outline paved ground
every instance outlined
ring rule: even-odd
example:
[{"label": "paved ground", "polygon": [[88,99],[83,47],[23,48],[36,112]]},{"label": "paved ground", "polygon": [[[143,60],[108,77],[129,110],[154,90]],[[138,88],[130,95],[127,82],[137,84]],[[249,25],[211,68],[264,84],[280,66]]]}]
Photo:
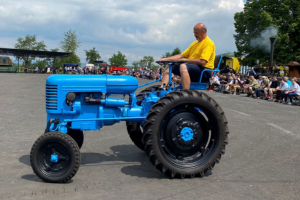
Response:
[{"label": "paved ground", "polygon": [[[51,184],[43,182],[33,174],[29,161],[29,152],[34,141],[44,132],[46,119],[44,100],[44,86],[47,75],[33,74],[0,74],[0,185],[0,199],[116,199],[206,199],[299,199],[300,193],[300,131],[299,119],[300,107],[296,107],[238,96],[227,95],[212,92],[208,92],[221,106],[226,113],[229,123],[230,135],[226,153],[219,164],[203,178],[187,179],[180,180],[167,178],[154,168],[144,153],[132,144],[127,134],[124,122],[95,132],[85,132],[85,140],[82,150],[82,161],[80,169],[72,181],[66,184]],[[146,80],[139,80],[140,84]]]}]

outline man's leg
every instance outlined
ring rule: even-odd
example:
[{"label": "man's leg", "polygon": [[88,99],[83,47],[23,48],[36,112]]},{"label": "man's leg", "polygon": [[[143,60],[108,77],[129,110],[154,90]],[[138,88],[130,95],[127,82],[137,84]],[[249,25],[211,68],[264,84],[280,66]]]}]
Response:
[{"label": "man's leg", "polygon": [[271,99],[273,98],[273,91],[276,91],[272,89],[274,88],[270,88],[269,90],[269,94]]},{"label": "man's leg", "polygon": [[252,94],[253,92],[252,87],[249,87],[249,93]]},{"label": "man's leg", "polygon": [[266,98],[268,98],[268,91],[272,89],[264,88],[264,93]]},{"label": "man's leg", "polygon": [[186,64],[181,64],[180,66],[180,70],[182,87],[184,89],[190,89],[190,85],[191,81],[190,76],[188,72]]},{"label": "man's leg", "polygon": [[289,93],[288,96],[290,99],[291,104],[293,102],[292,98],[294,97],[292,96],[297,96],[297,94],[295,93]]},{"label": "man's leg", "polygon": [[166,87],[167,84],[168,86],[169,78],[169,65],[166,65],[166,67],[163,72],[162,82],[161,87],[164,87],[164,83]]},{"label": "man's leg", "polygon": [[285,103],[286,101],[287,103],[287,98],[289,95],[288,94],[284,94]]}]

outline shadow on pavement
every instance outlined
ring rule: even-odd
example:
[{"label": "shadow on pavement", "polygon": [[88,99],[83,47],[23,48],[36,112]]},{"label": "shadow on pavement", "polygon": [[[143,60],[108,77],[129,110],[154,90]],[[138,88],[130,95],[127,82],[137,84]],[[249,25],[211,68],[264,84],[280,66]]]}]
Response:
[{"label": "shadow on pavement", "polygon": [[[35,182],[40,182],[44,183],[44,181],[39,178],[39,177],[34,174],[29,174],[21,176],[22,179]],[[71,180],[70,180],[66,183],[62,183],[65,184],[69,184],[73,182],[72,178]],[[60,183],[55,183],[58,184],[62,184]]]},{"label": "shadow on pavement", "polygon": [[[157,170],[151,163],[146,153],[140,150],[134,145],[117,145],[110,148],[111,151],[106,152],[103,154],[100,153],[86,152],[81,153],[81,166],[90,167],[87,165],[101,165],[105,162],[118,162],[114,165],[121,165],[125,164],[127,165],[121,168],[121,172],[127,175],[132,176],[148,178],[166,179],[170,178],[165,175]],[[24,155],[19,158],[19,162],[24,164],[30,166],[30,155]],[[38,177],[32,174],[22,176],[22,178],[27,180],[34,181],[42,181]],[[211,175],[211,172],[207,172],[205,176]]]}]

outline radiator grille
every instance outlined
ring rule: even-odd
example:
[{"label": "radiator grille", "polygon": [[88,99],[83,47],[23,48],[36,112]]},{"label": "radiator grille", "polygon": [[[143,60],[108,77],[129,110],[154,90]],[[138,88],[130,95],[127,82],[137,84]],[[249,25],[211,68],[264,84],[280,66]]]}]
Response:
[{"label": "radiator grille", "polygon": [[57,85],[46,85],[46,110],[57,110],[57,102],[58,98],[57,89]]}]

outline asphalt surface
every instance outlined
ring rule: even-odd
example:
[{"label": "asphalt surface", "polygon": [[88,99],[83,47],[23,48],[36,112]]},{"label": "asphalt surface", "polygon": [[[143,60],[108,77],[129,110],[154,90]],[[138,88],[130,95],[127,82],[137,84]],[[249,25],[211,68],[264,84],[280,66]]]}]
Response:
[{"label": "asphalt surface", "polygon": [[[300,106],[292,106],[244,97],[244,95],[236,96],[205,91],[221,105],[229,122],[229,144],[226,149],[226,153],[212,171],[202,178],[186,179],[170,179],[162,174],[153,167],[144,152],[135,147],[128,136],[124,122],[108,127],[104,127],[101,131],[85,132],[85,140],[81,150],[82,156],[82,162],[79,170],[74,178],[68,184],[52,184],[41,181],[32,171],[29,160],[29,152],[36,139],[44,132],[46,120],[45,105],[45,81],[48,75],[36,74],[0,74],[0,195],[0,199],[100,199],[166,199],[199,199],[203,200],[212,199],[281,199],[300,199],[300,129],[299,120]],[[140,79],[141,84],[147,80]]]}]

